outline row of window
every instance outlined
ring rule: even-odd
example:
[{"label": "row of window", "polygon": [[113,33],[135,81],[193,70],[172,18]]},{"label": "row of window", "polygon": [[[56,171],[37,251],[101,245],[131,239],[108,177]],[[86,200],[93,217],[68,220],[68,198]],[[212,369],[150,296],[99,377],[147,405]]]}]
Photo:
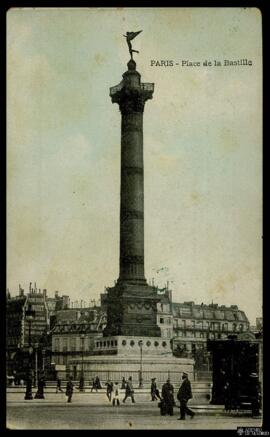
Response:
[{"label": "row of window", "polygon": [[[243,324],[236,324],[238,323],[229,324],[226,322],[221,324],[220,322],[198,321],[192,320],[187,322],[186,320],[181,320],[178,319],[174,320],[174,328],[175,328],[179,327],[184,329],[189,328],[200,330],[209,330],[217,330],[217,331],[221,330],[225,332],[229,330],[243,332],[245,325]],[[160,321],[161,323],[161,318]]]},{"label": "row of window", "polygon": [[98,348],[103,347],[116,347],[117,345],[117,340],[108,340],[106,341],[100,341],[96,343],[96,347]]},{"label": "row of window", "polygon": [[[96,347],[99,348],[109,347],[113,347],[117,346],[117,340],[108,340],[106,341],[102,341],[96,342]],[[132,347],[134,347],[136,343],[134,340],[130,340],[129,345]],[[146,347],[150,347],[152,343],[151,342],[150,340],[149,340],[145,342]],[[122,346],[124,346],[128,345],[128,341],[126,340],[122,340]],[[159,346],[159,342],[158,341],[154,341],[154,346],[157,347]],[[161,343],[163,347],[166,347],[167,345],[168,344],[164,341]],[[140,339],[137,344],[139,346],[144,345],[142,344]]]},{"label": "row of window", "polygon": [[60,343],[60,338],[55,337],[53,341],[53,350],[58,352],[60,350],[60,346],[63,351],[68,351],[68,350],[72,351],[81,350],[85,350],[89,348],[91,348],[92,344],[92,338],[88,338],[72,337],[68,339],[67,337],[61,338],[61,342]]}]

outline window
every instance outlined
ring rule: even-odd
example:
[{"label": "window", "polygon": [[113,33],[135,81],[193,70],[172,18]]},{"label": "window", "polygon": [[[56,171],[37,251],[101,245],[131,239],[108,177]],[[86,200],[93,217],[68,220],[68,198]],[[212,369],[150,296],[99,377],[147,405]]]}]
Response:
[{"label": "window", "polygon": [[80,348],[81,350],[85,350],[85,338],[80,338]]},{"label": "window", "polygon": [[57,351],[58,353],[59,349],[59,338],[55,338],[55,351]]},{"label": "window", "polygon": [[74,337],[70,339],[70,341],[71,351],[75,351],[76,349],[75,338]]},{"label": "window", "polygon": [[222,326],[222,331],[226,331],[224,332],[228,331],[228,323],[223,323]]},{"label": "window", "polygon": [[160,323],[163,324],[164,322],[164,318],[160,318]]},{"label": "window", "polygon": [[67,338],[63,338],[63,352],[66,352],[67,350]]}]

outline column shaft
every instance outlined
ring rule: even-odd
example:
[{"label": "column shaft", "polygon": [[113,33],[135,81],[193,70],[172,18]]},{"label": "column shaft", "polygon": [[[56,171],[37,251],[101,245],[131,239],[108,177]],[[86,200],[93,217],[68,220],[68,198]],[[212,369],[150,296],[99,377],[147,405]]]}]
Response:
[{"label": "column shaft", "polygon": [[132,111],[128,113],[122,113],[121,140],[121,195],[120,218],[120,280],[134,280],[145,281],[144,274],[144,186],[143,163],[143,112],[136,112]]}]

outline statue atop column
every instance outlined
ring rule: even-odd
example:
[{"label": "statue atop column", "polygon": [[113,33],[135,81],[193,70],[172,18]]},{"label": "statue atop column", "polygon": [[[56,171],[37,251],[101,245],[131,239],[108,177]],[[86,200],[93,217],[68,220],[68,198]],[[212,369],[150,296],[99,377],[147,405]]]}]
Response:
[{"label": "statue atop column", "polygon": [[122,35],[126,38],[129,50],[130,55],[132,60],[133,60],[133,52],[139,53],[140,52],[132,48],[131,40],[133,40],[138,34],[142,32],[142,29],[141,31],[135,32],[126,32],[126,35]]}]

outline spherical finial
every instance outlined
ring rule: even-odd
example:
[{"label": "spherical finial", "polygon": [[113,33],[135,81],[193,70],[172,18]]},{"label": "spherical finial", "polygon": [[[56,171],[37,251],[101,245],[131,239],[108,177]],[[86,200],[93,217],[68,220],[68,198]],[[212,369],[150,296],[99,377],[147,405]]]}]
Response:
[{"label": "spherical finial", "polygon": [[136,70],[136,62],[132,59],[131,58],[127,64],[128,68],[129,71],[133,71]]}]

